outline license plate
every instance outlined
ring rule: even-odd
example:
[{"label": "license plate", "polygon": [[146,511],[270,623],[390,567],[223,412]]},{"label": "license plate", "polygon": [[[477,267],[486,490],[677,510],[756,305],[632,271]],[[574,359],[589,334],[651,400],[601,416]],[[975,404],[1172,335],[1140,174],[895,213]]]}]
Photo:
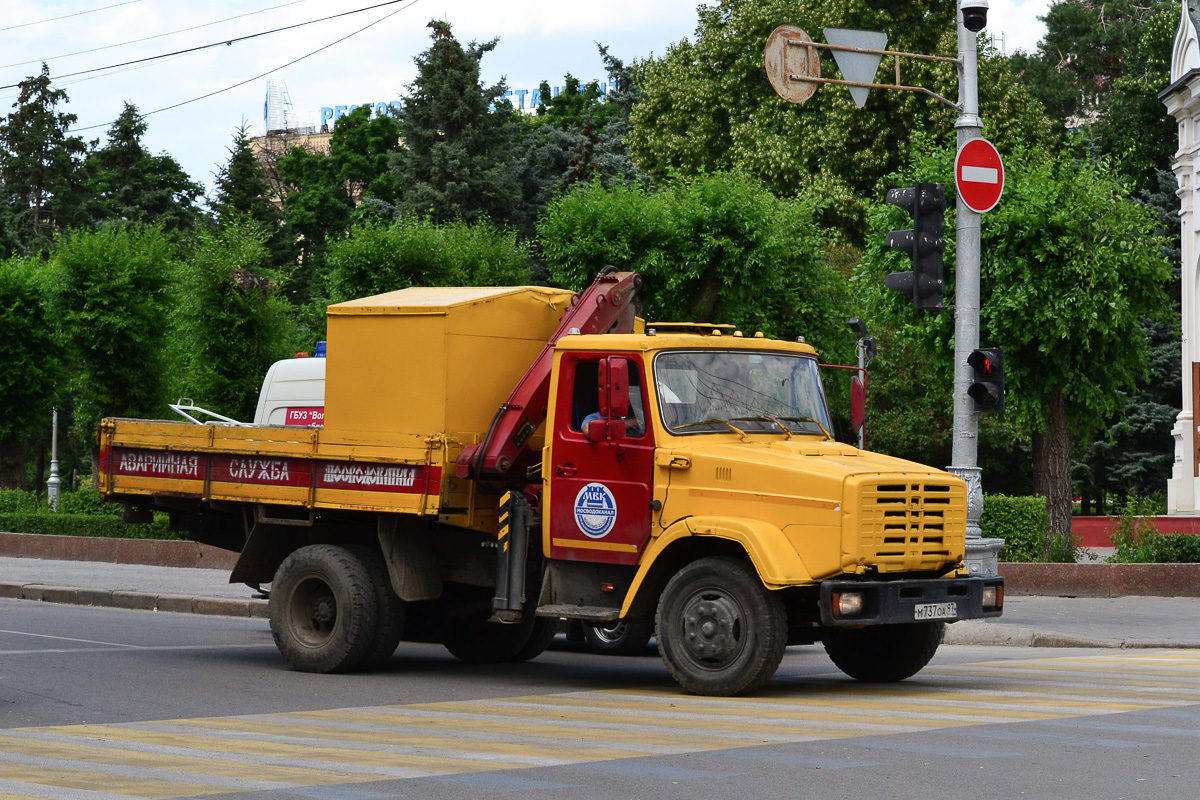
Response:
[{"label": "license plate", "polygon": [[914,620],[928,620],[953,619],[957,618],[957,604],[953,602],[939,603],[919,604],[914,607]]}]

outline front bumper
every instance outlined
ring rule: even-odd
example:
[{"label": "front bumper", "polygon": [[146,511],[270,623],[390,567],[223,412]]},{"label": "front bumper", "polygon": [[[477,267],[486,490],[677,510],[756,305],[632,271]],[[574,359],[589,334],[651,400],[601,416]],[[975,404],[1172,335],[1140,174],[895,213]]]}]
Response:
[{"label": "front bumper", "polygon": [[[886,581],[827,581],[821,584],[820,605],[821,625],[833,627],[858,627],[874,625],[937,621],[952,621],[1002,616],[1004,579],[999,577],[968,577]],[[849,614],[839,613],[835,610],[846,605],[840,602],[835,605],[835,598],[854,593],[861,594],[861,612]],[[984,607],[985,588],[997,601],[993,607]]]}]

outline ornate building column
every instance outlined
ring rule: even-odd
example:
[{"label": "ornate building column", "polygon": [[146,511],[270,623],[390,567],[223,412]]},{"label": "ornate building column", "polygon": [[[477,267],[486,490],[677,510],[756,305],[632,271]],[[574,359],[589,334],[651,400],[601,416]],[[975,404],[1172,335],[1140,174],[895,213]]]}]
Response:
[{"label": "ornate building column", "polygon": [[1180,199],[1181,240],[1182,396],[1181,410],[1172,433],[1175,439],[1175,461],[1168,485],[1168,513],[1175,515],[1195,515],[1199,513],[1200,485],[1197,426],[1195,392],[1200,371],[1200,310],[1197,306],[1200,293],[1200,234],[1196,212],[1200,144],[1200,21],[1196,0],[1185,0],[1174,44],[1171,66],[1171,83],[1159,96],[1177,121],[1179,142],[1174,169],[1178,184],[1177,194]]}]

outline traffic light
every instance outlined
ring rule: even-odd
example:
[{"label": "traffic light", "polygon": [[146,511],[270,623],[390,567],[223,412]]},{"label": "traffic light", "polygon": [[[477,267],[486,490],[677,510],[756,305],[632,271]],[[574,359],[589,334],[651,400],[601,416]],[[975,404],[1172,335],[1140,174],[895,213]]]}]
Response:
[{"label": "traffic light", "polygon": [[886,246],[904,251],[912,258],[913,271],[889,274],[885,280],[886,286],[907,296],[917,309],[942,309],[944,290],[943,275],[943,253],[945,246],[943,235],[945,203],[944,185],[939,183],[917,183],[913,188],[888,189],[886,201],[907,211],[913,218],[913,229],[888,232],[885,240]]},{"label": "traffic light", "polygon": [[1003,410],[1005,398],[1004,377],[1004,357],[1003,350],[998,348],[987,348],[973,350],[967,360],[974,372],[973,381],[968,388],[967,392],[974,402],[974,411],[979,412],[999,412]]}]

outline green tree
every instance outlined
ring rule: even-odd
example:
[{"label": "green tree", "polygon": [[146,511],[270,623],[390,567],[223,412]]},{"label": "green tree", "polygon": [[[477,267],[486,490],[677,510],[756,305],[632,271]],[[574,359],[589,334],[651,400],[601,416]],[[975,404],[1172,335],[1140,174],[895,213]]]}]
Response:
[{"label": "green tree", "polygon": [[178,265],[168,237],[161,229],[134,225],[75,231],[72,236],[58,241],[48,268],[51,313],[66,348],[74,406],[74,421],[77,435],[86,438],[104,416],[161,418],[167,411],[165,344],[168,316],[168,290]]},{"label": "green tree", "polygon": [[1164,258],[1174,267],[1174,276],[1169,286],[1172,304],[1169,323],[1147,319],[1143,323],[1150,346],[1149,368],[1151,379],[1143,389],[1127,398],[1125,406],[1116,418],[1109,420],[1105,436],[1090,443],[1073,469],[1078,495],[1083,499],[1083,513],[1105,514],[1107,495],[1134,498],[1158,492],[1170,477],[1174,461],[1174,447],[1171,434],[1182,400],[1180,363],[1181,345],[1179,325],[1180,292],[1179,267],[1181,257],[1179,207],[1174,173],[1160,169],[1158,191],[1138,191],[1137,199],[1157,214],[1167,242],[1163,249]]},{"label": "green tree", "polygon": [[76,115],[57,111],[58,104],[67,102],[66,91],[52,88],[48,67],[43,63],[40,75],[21,81],[14,109],[0,123],[0,177],[21,246],[27,253],[47,248],[55,231],[83,221],[80,215],[84,197],[81,165],[87,146],[82,139],[67,133],[77,119]]},{"label": "green tree", "polygon": [[844,282],[827,263],[822,246],[828,234],[814,221],[820,207],[811,199],[778,199],[750,177],[737,173],[715,173],[674,182],[655,194],[639,186],[582,184],[550,205],[539,228],[544,257],[553,283],[578,289],[588,285],[601,268],[609,264],[643,275],[641,297],[646,318],[729,323],[777,337],[806,336],[827,358],[847,360],[850,356],[851,336],[844,329],[848,317]]},{"label": "green tree", "polygon": [[355,209],[360,202],[373,201],[388,209],[397,197],[397,186],[388,166],[389,153],[397,147],[398,136],[396,120],[390,114],[370,119],[371,107],[365,104],[339,119],[331,138],[329,154],[314,153],[297,147],[277,161],[280,178],[288,185],[284,200],[285,219],[293,234],[299,236],[302,253],[300,268],[293,277],[294,300],[303,302],[319,293],[322,281],[320,274],[324,267],[324,252],[328,241],[347,232],[354,218]]},{"label": "green tree", "polygon": [[218,171],[215,177],[215,190],[209,205],[219,225],[223,227],[240,217],[247,216],[257,222],[268,235],[266,243],[270,265],[276,269],[294,264],[297,253],[295,235],[284,221],[284,215],[263,172],[262,166],[251,145],[247,127],[244,123],[236,130],[228,161]]},{"label": "green tree", "polygon": [[535,109],[534,120],[562,129],[580,129],[590,122],[595,129],[602,130],[609,122],[622,118],[621,109],[614,104],[608,105],[597,81],[592,81],[583,86],[579,80],[568,73],[564,78],[564,85],[558,94],[554,95],[547,81],[541,81],[539,88],[539,102]]},{"label": "green tree", "polygon": [[288,355],[290,305],[281,295],[278,280],[262,265],[268,261],[267,230],[247,215],[227,214],[219,231],[202,231],[180,269],[180,280],[176,283],[172,315],[178,377],[172,376],[178,395],[190,397],[204,407],[241,420],[252,420],[263,377],[272,363]]},{"label": "green tree", "polygon": [[6,409],[0,417],[0,489],[24,488],[26,479],[25,463],[31,431],[48,428],[57,383],[61,377],[61,354],[45,306],[44,288],[39,278],[41,259],[13,258],[0,262],[0,341],[4,342],[4,367],[0,372],[0,408]]},{"label": "green tree", "polygon": [[484,215],[497,222],[506,220],[518,199],[518,190],[509,174],[512,105],[500,100],[505,90],[504,82],[485,88],[480,81],[480,62],[484,54],[493,50],[497,40],[463,47],[455,38],[448,23],[434,19],[428,25],[432,30],[432,45],[416,57],[417,76],[408,89],[399,131],[404,147],[392,156],[392,171],[404,197],[398,202],[398,213],[431,217],[437,223],[459,218],[470,222]]},{"label": "green tree", "polygon": [[521,199],[510,218],[524,238],[536,238],[536,220],[554,196],[575,183],[597,179],[606,186],[618,182],[629,185],[649,177],[637,170],[624,143],[631,127],[627,116],[635,100],[636,86],[623,62],[609,54],[606,47],[599,46],[608,74],[610,92],[603,95],[596,81],[581,87],[578,80],[567,74],[563,91],[552,98],[549,85],[543,80],[539,90],[540,101],[533,115],[522,115],[518,129],[511,174],[521,193]]},{"label": "green tree", "polygon": [[351,235],[332,244],[329,251],[329,294],[333,303],[415,286],[477,286],[520,285],[528,282],[530,253],[526,246],[517,242],[515,231],[499,231],[485,219],[471,225],[460,220],[439,224],[426,218],[405,217],[390,224],[377,220],[367,220],[355,226]]},{"label": "green tree", "polygon": [[[1094,433],[1123,406],[1122,393],[1147,381],[1148,338],[1142,320],[1165,317],[1171,308],[1165,289],[1172,271],[1162,255],[1158,221],[1148,209],[1130,200],[1106,162],[1095,164],[1047,155],[1033,148],[1016,150],[1006,158],[1006,186],[1003,202],[983,217],[981,342],[1005,348],[1008,394],[1005,418],[1031,434],[1035,491],[1047,497],[1049,516],[1047,534],[1068,552],[1070,548],[1072,434]],[[923,351],[937,356],[943,376],[950,373],[953,322],[950,314],[917,314],[899,294],[881,289],[884,273],[906,269],[904,255],[882,249],[883,232],[896,226],[902,212],[880,203],[873,213],[873,243],[857,280],[875,292],[874,310]],[[899,182],[948,180],[955,151],[948,146],[920,156],[911,169],[898,176]],[[953,230],[953,214],[949,214],[946,230]]]},{"label": "green tree", "polygon": [[[789,0],[722,0],[700,7],[695,41],[683,40],[670,46],[664,55],[635,64],[635,78],[646,97],[632,109],[633,128],[627,141],[639,166],[660,181],[673,172],[685,174],[732,168],[744,170],[784,197],[811,187],[838,201],[829,205],[852,240],[862,239],[860,196],[877,191],[877,181],[907,161],[912,133],[922,131],[942,140],[951,138],[957,111],[917,92],[871,90],[865,108],[857,110],[845,88],[823,85],[805,104],[791,104],[776,95],[768,82],[763,63],[764,46],[771,31],[783,23],[797,24],[816,37],[825,26],[887,32],[889,49],[935,55],[957,55],[955,3],[944,0],[915,0],[897,5],[818,0],[799,6]],[[1044,145],[1059,137],[1038,103],[1012,81],[1006,61],[989,51],[982,57],[979,72],[980,108],[993,140],[1004,141],[1009,130],[1022,131],[1025,138]],[[904,83],[928,88],[948,98],[957,97],[955,71],[950,65],[904,59],[902,66]],[[841,77],[827,54],[822,60],[825,77]]]},{"label": "green tree", "polygon": [[195,226],[199,213],[195,200],[203,193],[203,187],[193,182],[174,158],[167,154],[151,155],[140,143],[147,130],[147,124],[134,105],[126,102],[121,113],[109,129],[106,144],[88,155],[85,166],[89,179],[88,191],[94,221],[114,219],[134,223],[154,223],[171,232],[189,230]]},{"label": "green tree", "polygon": [[1135,189],[1155,189],[1157,170],[1169,168],[1176,146],[1175,123],[1156,96],[1169,82],[1171,51],[1181,8],[1176,0],[1156,0],[1146,3],[1121,0],[1100,4],[1085,0],[1064,0],[1052,4],[1043,18],[1048,30],[1033,54],[1018,52],[1011,59],[1021,84],[1042,101],[1050,115],[1065,127],[1082,130],[1073,140],[1095,151],[1118,159],[1117,171],[1133,181]]}]

